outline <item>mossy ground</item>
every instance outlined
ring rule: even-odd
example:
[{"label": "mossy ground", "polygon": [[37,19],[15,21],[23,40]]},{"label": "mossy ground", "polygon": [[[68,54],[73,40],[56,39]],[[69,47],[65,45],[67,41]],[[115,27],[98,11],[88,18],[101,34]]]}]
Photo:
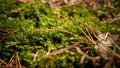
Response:
[{"label": "mossy ground", "polygon": [[[10,61],[9,60],[15,51],[18,51],[20,59],[21,64],[24,66],[33,68],[37,67],[38,68],[74,68],[81,67],[85,68],[90,66],[92,65],[90,61],[86,60],[83,62],[86,62],[82,65],[80,65],[79,61],[81,56],[74,51],[76,50],[73,49],[62,54],[56,56],[43,59],[37,58],[36,59],[34,62],[33,58],[35,57],[32,55],[39,51],[38,57],[45,55],[50,49],[53,53],[56,50],[63,48],[73,43],[74,42],[79,42],[84,43],[85,41],[82,37],[83,35],[81,31],[80,32],[79,27],[82,27],[80,23],[77,21],[79,20],[86,23],[91,25],[95,25],[97,29],[104,33],[107,32],[117,32],[111,29],[113,28],[111,27],[116,26],[115,28],[120,27],[115,25],[117,24],[112,25],[108,24],[101,24],[98,16],[92,12],[84,8],[76,7],[77,6],[72,7],[68,7],[61,9],[57,10],[48,6],[44,4],[39,4],[39,5],[35,3],[30,3],[22,4],[16,1],[4,0],[5,1],[0,1],[0,28],[5,29],[14,29],[19,31],[15,33],[14,33],[9,37],[0,43],[0,58],[5,60],[8,61]],[[5,42],[19,42],[19,43],[12,46],[10,46]],[[72,35],[64,31],[72,32],[73,33]],[[17,12],[10,12],[15,9],[16,9]],[[79,47],[85,47],[85,45],[79,45]],[[20,9],[22,10],[17,10]]]}]

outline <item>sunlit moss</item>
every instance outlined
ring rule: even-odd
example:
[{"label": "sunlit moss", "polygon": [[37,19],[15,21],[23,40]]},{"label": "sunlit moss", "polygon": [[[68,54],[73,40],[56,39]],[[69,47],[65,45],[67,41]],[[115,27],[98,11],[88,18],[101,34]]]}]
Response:
[{"label": "sunlit moss", "polygon": [[[34,56],[31,55],[34,54],[38,51],[40,50],[39,57],[46,54],[49,50],[53,51],[53,52],[57,50],[65,47],[69,45],[74,42],[78,41],[83,43],[84,41],[81,34],[82,33],[79,29],[80,26],[83,27],[78,21],[79,20],[85,23],[92,25],[96,25],[99,30],[103,32],[106,32],[111,31],[112,26],[111,26],[108,24],[103,24],[105,25],[100,24],[100,20],[99,19],[95,14],[88,10],[84,8],[76,7],[68,7],[58,10],[56,14],[55,11],[57,11],[53,8],[50,8],[50,7],[44,4],[38,5],[34,3],[35,4],[32,3],[22,4],[15,1],[3,0],[5,1],[0,1],[0,10],[1,15],[0,16],[1,21],[0,22],[0,28],[9,29],[13,29],[18,30],[18,32],[11,35],[7,38],[4,42],[0,43],[0,51],[2,51],[0,58],[7,58],[7,60],[9,60],[13,53],[13,52],[17,50],[19,52],[20,60],[24,66],[33,68],[37,67],[56,68],[62,68],[60,67],[67,68],[73,68],[78,67],[80,66],[79,62],[80,58],[80,56],[74,52],[74,50],[70,52],[67,52],[61,55],[52,57],[51,59],[47,58],[41,60],[40,58],[37,58],[36,61],[33,61]],[[16,46],[9,47],[4,43],[8,41],[15,42],[19,42],[21,43],[14,45]],[[73,35],[71,35],[66,32],[61,32],[58,30],[66,30],[73,33]],[[16,9],[17,8],[23,8],[17,12],[10,12],[14,9]],[[80,67],[85,67],[86,64],[91,62],[85,60],[85,64],[84,64]],[[84,47],[84,45],[79,45],[80,47]],[[60,15],[62,16],[64,17],[60,17]],[[49,64],[45,64],[49,62]],[[7,56],[2,56],[5,55]],[[92,64],[88,65],[89,66]],[[7,2],[7,6],[6,4]],[[11,19],[12,17],[12,21]],[[27,65],[26,63],[27,61]]]}]

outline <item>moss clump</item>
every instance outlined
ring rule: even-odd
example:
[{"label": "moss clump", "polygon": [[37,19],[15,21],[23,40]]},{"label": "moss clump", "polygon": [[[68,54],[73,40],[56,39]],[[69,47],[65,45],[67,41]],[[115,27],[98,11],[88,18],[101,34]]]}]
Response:
[{"label": "moss clump", "polygon": [[[21,4],[16,1],[3,0],[5,1],[0,1],[1,5],[0,3],[0,20],[1,18],[0,24],[0,28],[7,29],[13,29],[18,30],[18,32],[11,35],[6,39],[4,41],[0,42],[0,56],[1,54],[0,58],[4,59],[8,61],[12,55],[14,51],[18,51],[19,53],[20,60],[23,66],[35,68],[36,67],[57,68],[55,67],[59,68],[63,67],[64,68],[72,67],[70,68],[78,67],[80,66],[79,62],[80,56],[74,52],[74,50],[66,52],[60,55],[55,57],[51,57],[43,59],[37,58],[35,62],[33,59],[34,58],[33,54],[35,54],[38,50],[39,52],[38,56],[42,56],[44,55],[50,50],[54,52],[56,50],[66,47],[66,46],[71,44],[74,42],[78,41],[82,43],[84,41],[81,34],[82,34],[79,29],[80,26],[81,28],[81,24],[77,21],[80,20],[88,24],[95,25],[101,29],[101,28],[106,29],[107,29],[108,32],[110,30],[104,27],[100,23],[99,18],[96,17],[96,15],[84,8],[76,7],[67,7],[63,9],[57,10],[54,9],[44,4],[38,5],[34,3]],[[9,45],[5,43],[8,42],[21,42],[12,46],[7,46]],[[15,8],[17,12],[12,12]],[[109,28],[112,26],[105,25]],[[82,47],[84,47],[84,45],[79,45]],[[85,67],[85,65],[82,66]],[[85,62],[88,63],[90,62]]]}]

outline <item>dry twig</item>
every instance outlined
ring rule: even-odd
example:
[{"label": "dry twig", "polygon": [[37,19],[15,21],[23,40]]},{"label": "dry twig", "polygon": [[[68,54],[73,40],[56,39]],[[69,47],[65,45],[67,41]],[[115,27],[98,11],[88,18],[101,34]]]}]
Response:
[{"label": "dry twig", "polygon": [[37,56],[38,56],[38,55],[40,51],[37,51],[35,55],[34,56],[33,61],[35,61]]},{"label": "dry twig", "polygon": [[81,58],[80,63],[83,64],[84,60],[85,59],[87,54],[89,51],[86,51],[84,55],[83,53],[83,56]]},{"label": "dry twig", "polygon": [[63,33],[66,33],[70,35],[74,35],[74,33],[67,30],[60,30],[54,29],[50,29],[46,28],[48,29],[39,29],[31,30],[25,33],[27,34],[31,34],[37,32],[46,31],[44,32],[51,31],[55,31]]},{"label": "dry twig", "polygon": [[47,54],[41,57],[42,58],[46,58],[50,56],[54,56],[62,53],[70,49],[75,48],[78,44],[79,46],[80,42],[74,42],[74,44],[73,45],[69,45],[69,46],[64,48],[51,53],[47,53]]},{"label": "dry twig", "polygon": [[[101,58],[99,56],[95,57],[92,57],[86,54],[85,57],[91,60],[99,60]],[[85,54],[79,47],[75,47],[77,51],[80,55],[84,55]]]},{"label": "dry twig", "polygon": [[13,55],[8,63],[8,66],[14,66],[15,63],[15,67],[18,68],[22,68],[22,67],[19,60],[18,52],[16,51]]},{"label": "dry twig", "polygon": [[17,32],[18,32],[18,30],[12,29],[0,29],[0,42],[4,40],[10,36],[11,35]]},{"label": "dry twig", "polygon": [[7,66],[7,64],[4,60],[0,59],[0,66],[2,64],[6,66]]}]

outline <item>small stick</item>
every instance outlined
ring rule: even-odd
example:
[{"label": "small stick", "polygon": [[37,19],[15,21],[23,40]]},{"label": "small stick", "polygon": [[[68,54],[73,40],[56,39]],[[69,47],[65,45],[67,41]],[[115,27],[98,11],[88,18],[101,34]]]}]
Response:
[{"label": "small stick", "polygon": [[[99,56],[93,57],[90,56],[86,54],[85,57],[91,60],[97,60],[101,58]],[[80,55],[84,55],[85,54],[79,47],[75,47],[77,51]]]},{"label": "small stick", "polygon": [[107,39],[109,33],[107,32],[104,39]]},{"label": "small stick", "polygon": [[81,28],[79,28],[80,30],[89,40],[91,42],[94,44],[96,44],[96,42],[89,37]]},{"label": "small stick", "polygon": [[80,42],[74,42],[74,44],[73,45],[69,45],[69,46],[64,48],[51,53],[47,53],[47,54],[41,57],[42,58],[47,58],[49,56],[54,56],[62,53],[70,49],[75,48],[78,44],[79,46]]},{"label": "small stick", "polygon": [[6,65],[7,67],[7,63],[4,61],[0,59],[0,61],[1,63]]},{"label": "small stick", "polygon": [[38,55],[40,51],[37,51],[35,55],[34,56],[33,61],[35,61],[37,56],[38,56]]}]

